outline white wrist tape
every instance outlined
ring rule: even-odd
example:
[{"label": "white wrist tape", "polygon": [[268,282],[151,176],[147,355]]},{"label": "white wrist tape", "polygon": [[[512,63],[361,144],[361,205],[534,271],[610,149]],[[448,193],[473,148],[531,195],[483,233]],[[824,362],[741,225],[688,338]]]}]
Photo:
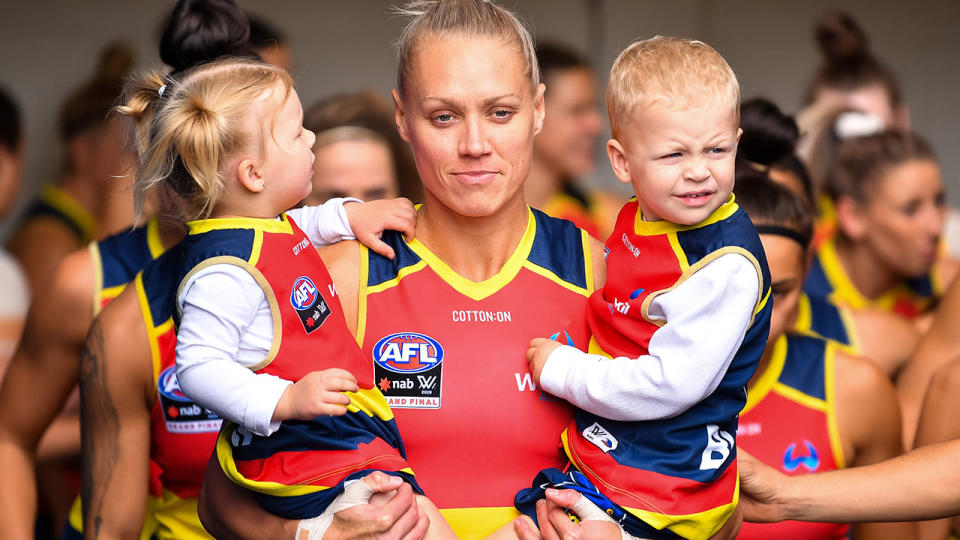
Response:
[{"label": "white wrist tape", "polygon": [[577,503],[568,509],[578,516],[581,521],[605,521],[613,523],[617,525],[621,532],[621,540],[642,540],[629,534],[613,519],[588,499],[587,497],[581,496]]},{"label": "white wrist tape", "polygon": [[326,531],[332,523],[335,514],[340,511],[363,504],[367,504],[373,494],[373,490],[366,485],[362,480],[354,480],[346,483],[343,493],[336,497],[321,515],[311,518],[300,520],[294,540],[321,540]]}]

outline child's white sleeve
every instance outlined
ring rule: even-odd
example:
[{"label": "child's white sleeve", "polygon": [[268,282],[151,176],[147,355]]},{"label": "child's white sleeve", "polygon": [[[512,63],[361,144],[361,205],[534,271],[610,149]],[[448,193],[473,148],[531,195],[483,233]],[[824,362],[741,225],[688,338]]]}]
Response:
[{"label": "child's white sleeve", "polygon": [[569,346],[558,347],[548,358],[541,373],[540,384],[544,390],[598,416],[619,421],[642,421],[676,416],[710,395],[722,380],[752,321],[760,288],[760,278],[752,261],[739,254],[726,254],[707,264],[676,288],[655,298],[648,311],[651,317],[667,321],[651,337],[648,354],[637,358],[610,358],[585,353]]},{"label": "child's white sleeve", "polygon": [[272,317],[267,306],[265,325],[261,305],[268,305],[263,291],[251,275],[241,267],[229,264],[215,264],[196,273],[184,286],[177,299],[182,313],[176,348],[177,377],[181,390],[200,405],[231,421],[239,424],[259,435],[268,436],[279,428],[279,422],[272,422],[272,417],[281,396],[291,382],[272,375],[255,373],[247,367],[262,361],[270,347],[273,337]]},{"label": "child's white sleeve", "polygon": [[344,208],[344,204],[349,202],[359,204],[364,203],[360,199],[352,198],[334,198],[321,205],[313,206],[306,206],[290,210],[286,212],[289,217],[294,220],[315,247],[320,247],[344,240],[351,240],[355,238]]}]

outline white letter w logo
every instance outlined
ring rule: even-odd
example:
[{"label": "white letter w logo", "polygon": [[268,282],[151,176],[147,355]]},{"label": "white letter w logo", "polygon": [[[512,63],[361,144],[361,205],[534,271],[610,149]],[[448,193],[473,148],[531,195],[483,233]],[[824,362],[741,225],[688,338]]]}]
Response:
[{"label": "white letter w logo", "polygon": [[536,386],[532,379],[531,374],[527,373],[523,374],[522,379],[520,373],[515,373],[515,378],[517,383],[518,391],[524,391],[525,387],[529,387],[529,391],[536,391]]}]

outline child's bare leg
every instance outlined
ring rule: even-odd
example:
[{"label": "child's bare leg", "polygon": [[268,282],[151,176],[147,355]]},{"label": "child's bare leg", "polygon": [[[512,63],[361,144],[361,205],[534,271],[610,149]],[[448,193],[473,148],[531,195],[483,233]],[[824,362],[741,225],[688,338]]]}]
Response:
[{"label": "child's bare leg", "polygon": [[[512,521],[501,527],[485,538],[485,540],[520,540],[521,537],[517,534],[514,524],[516,520],[512,520]],[[536,538],[540,537],[539,531],[535,523],[527,516],[523,515],[516,519],[523,519],[531,530],[536,532]]]},{"label": "child's bare leg", "polygon": [[457,537],[445,519],[434,504],[426,497],[422,495],[416,495],[419,510],[428,517],[430,524],[425,536],[425,540],[456,540]]}]

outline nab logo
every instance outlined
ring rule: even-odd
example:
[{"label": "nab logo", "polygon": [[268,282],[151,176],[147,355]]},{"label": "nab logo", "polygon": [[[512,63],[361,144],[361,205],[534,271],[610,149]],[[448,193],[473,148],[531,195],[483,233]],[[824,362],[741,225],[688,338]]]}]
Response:
[{"label": "nab logo", "polygon": [[192,400],[184,394],[180,388],[176,375],[176,369],[174,365],[164,370],[160,375],[158,379],[158,391],[164,396],[175,401],[187,403],[192,403]]},{"label": "nab logo", "polygon": [[373,348],[374,361],[380,366],[392,372],[409,374],[427,371],[439,365],[443,359],[443,348],[434,338],[418,333],[396,333],[387,336],[378,341]]},{"label": "nab logo", "polygon": [[813,472],[818,469],[820,462],[816,448],[809,440],[804,440],[803,442],[807,452],[806,456],[795,456],[794,454],[797,448],[797,443],[791,443],[787,448],[784,454],[783,461],[783,467],[786,472],[793,472],[802,464],[809,472]]},{"label": "nab logo", "polygon": [[313,306],[317,299],[318,295],[317,289],[311,279],[305,276],[301,276],[296,279],[292,288],[291,296],[290,300],[295,309],[300,310],[304,310]]}]

